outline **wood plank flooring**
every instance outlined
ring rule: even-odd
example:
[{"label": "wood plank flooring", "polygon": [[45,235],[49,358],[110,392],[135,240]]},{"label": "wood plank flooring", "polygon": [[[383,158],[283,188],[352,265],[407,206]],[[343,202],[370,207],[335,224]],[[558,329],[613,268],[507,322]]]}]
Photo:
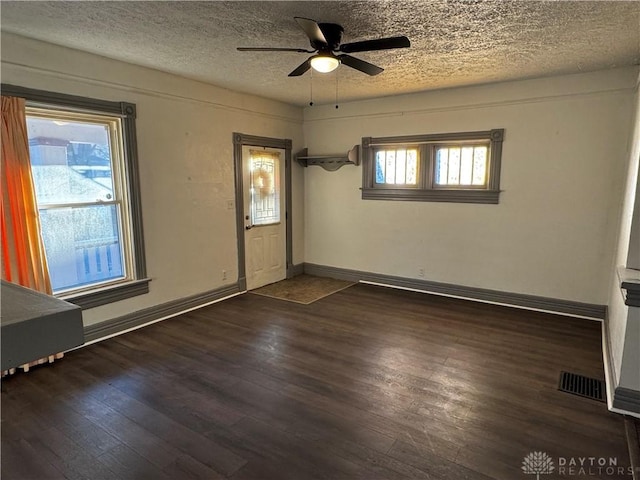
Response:
[{"label": "wood plank flooring", "polygon": [[[532,451],[544,452],[556,460],[560,458],[616,457],[620,466],[630,465],[622,416],[607,412],[606,404],[557,391],[561,369],[603,379],[600,323],[365,285],[356,285],[307,306],[248,293],[67,354],[62,361],[3,380],[1,397],[2,473],[3,480],[100,479],[393,479],[511,480],[536,478],[522,472],[523,458]],[[587,478],[631,478],[597,472]],[[544,474],[544,480],[564,477]]]}]

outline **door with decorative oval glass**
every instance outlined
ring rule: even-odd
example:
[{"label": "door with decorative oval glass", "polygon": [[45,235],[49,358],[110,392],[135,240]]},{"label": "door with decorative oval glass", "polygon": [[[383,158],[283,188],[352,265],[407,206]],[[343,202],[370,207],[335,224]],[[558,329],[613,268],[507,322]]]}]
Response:
[{"label": "door with decorative oval glass", "polygon": [[243,181],[245,232],[245,249],[247,289],[251,290],[286,278],[286,242],[284,162],[285,150],[250,146],[243,146]]}]

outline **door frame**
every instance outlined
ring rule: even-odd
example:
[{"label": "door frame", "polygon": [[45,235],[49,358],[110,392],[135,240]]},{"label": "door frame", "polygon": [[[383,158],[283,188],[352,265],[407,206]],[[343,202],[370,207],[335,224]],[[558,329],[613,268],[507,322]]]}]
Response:
[{"label": "door frame", "polygon": [[245,291],[247,286],[246,281],[245,223],[244,214],[244,200],[243,167],[242,146],[250,146],[276,148],[285,150],[285,215],[286,233],[285,237],[286,247],[286,278],[293,278],[292,241],[292,217],[291,213],[292,201],[292,174],[291,170],[292,150],[292,140],[256,136],[233,132],[234,158],[235,190],[238,267],[238,286],[240,291]]}]

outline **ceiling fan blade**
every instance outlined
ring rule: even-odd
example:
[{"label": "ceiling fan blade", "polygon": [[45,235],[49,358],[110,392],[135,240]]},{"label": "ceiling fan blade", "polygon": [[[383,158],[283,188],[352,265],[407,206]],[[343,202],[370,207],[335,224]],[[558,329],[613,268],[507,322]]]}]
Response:
[{"label": "ceiling fan blade", "polygon": [[405,48],[410,47],[410,40],[405,36],[400,36],[396,37],[392,37],[349,43],[341,45],[338,50],[342,52],[349,53],[390,49]]},{"label": "ceiling fan blade", "polygon": [[288,75],[289,77],[300,76],[307,72],[311,67],[311,64],[310,59],[308,59],[300,65],[295,69]]},{"label": "ceiling fan blade", "polygon": [[378,74],[384,71],[384,69],[370,63],[351,56],[343,54],[336,56],[340,59],[341,63],[367,74],[373,76]]},{"label": "ceiling fan blade", "polygon": [[381,68],[371,63],[361,60],[350,55],[337,55],[341,63],[343,63],[349,67],[353,68],[369,75],[376,75],[383,72],[385,68]]},{"label": "ceiling fan blade", "polygon": [[313,46],[315,46],[314,43],[318,43],[322,44],[327,45],[328,43],[324,35],[317,22],[313,20],[305,18],[299,17],[293,17],[298,24],[303,30],[309,38]]},{"label": "ceiling fan blade", "polygon": [[280,51],[291,52],[310,53],[314,53],[316,50],[310,50],[298,48],[294,48],[264,47],[237,47],[237,51]]}]

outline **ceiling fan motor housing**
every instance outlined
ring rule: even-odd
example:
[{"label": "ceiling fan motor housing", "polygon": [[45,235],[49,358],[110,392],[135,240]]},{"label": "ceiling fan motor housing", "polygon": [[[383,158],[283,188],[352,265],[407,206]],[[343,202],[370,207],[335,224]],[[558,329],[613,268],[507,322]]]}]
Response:
[{"label": "ceiling fan motor housing", "polygon": [[344,33],[343,27],[337,24],[329,23],[318,23],[318,26],[322,32],[327,41],[327,45],[314,39],[310,42],[312,47],[320,51],[332,51],[337,50],[341,42],[343,31]]}]

